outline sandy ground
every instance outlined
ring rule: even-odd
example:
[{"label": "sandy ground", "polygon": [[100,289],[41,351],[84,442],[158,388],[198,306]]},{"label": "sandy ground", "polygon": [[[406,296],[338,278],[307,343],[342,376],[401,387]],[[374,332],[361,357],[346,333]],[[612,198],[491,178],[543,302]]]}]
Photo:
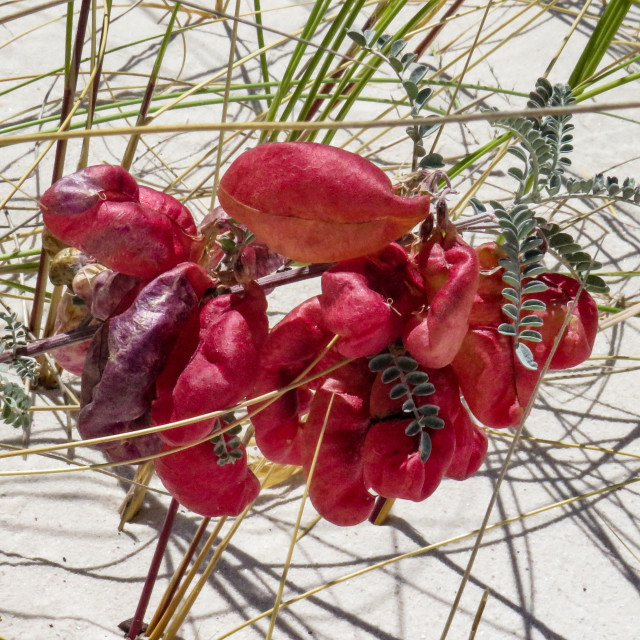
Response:
[{"label": "sandy ground", "polygon": [[[550,375],[526,427],[525,436],[602,447],[597,450],[560,447],[524,440],[511,463],[448,638],[467,639],[484,591],[488,590],[487,604],[475,637],[479,640],[634,640],[639,625],[640,507],[637,484],[610,489],[638,478],[640,453],[637,373],[632,371],[599,378]],[[169,501],[156,479],[135,520],[118,532],[118,510],[129,483],[98,472],[66,473],[0,478],[0,637],[10,640],[122,638],[117,624],[133,615]],[[337,584],[288,606],[279,615],[274,638],[431,640],[439,638],[463,574],[510,441],[494,437],[485,464],[476,476],[462,484],[449,480],[425,503],[397,502],[385,526],[361,525],[346,529],[321,521],[297,543],[284,591],[284,601],[402,554],[416,554]],[[264,491],[234,537],[202,591],[179,634],[186,640],[214,640],[273,605],[304,488],[299,474],[288,481]],[[470,82],[495,74],[503,87],[529,91],[568,30],[569,20],[560,14],[547,18],[543,27],[528,31],[485,64],[469,71]],[[638,126],[632,123],[591,114],[577,119],[575,173],[585,176],[637,156]],[[64,28],[63,10],[60,6],[46,15],[59,20],[0,54],[1,76],[47,71],[61,64]],[[600,222],[617,233],[606,236],[600,258],[607,270],[640,268],[638,208],[602,211]],[[194,534],[201,518],[180,508],[149,610],[153,611],[168,580]],[[190,43],[186,76],[199,79],[226,59],[226,37],[219,25],[209,38],[196,31],[197,49]],[[597,356],[640,355],[638,319],[600,332],[593,354]],[[154,147],[163,158],[176,158],[176,169],[184,168],[212,140],[175,137]],[[38,414],[31,438],[31,446],[65,441],[66,418]],[[317,283],[307,283],[280,290],[269,299],[274,322],[298,301],[317,292]],[[2,115],[6,118],[46,99],[46,86],[41,83],[1,100]],[[61,461],[34,456],[1,460],[0,471],[68,469]],[[2,161],[3,173],[15,180],[35,156],[32,147],[13,147]],[[586,39],[579,33],[562,54],[551,81],[563,81]],[[123,150],[120,140],[109,139],[91,150],[94,162],[118,162]],[[134,14],[139,35],[161,33],[152,11],[140,7]],[[30,181],[24,191],[33,196],[46,188],[52,162],[46,159],[38,181]],[[265,637],[267,617],[232,636],[241,640]],[[41,16],[4,24],[5,40],[42,20]],[[442,137],[442,155],[454,155],[459,147],[460,132],[452,130]],[[638,83],[607,95],[607,101],[638,99]],[[113,24],[111,44],[130,36],[125,17]],[[178,73],[183,59],[178,42],[163,72]],[[79,463],[102,462],[101,454],[81,448],[74,459]],[[145,150],[133,166],[142,173],[158,163]],[[132,52],[119,52],[109,57],[109,71],[126,64]],[[153,62],[153,53],[142,47],[137,62],[147,73]],[[22,444],[21,434],[1,426],[3,443]],[[615,170],[618,175],[640,175],[638,159]],[[191,112],[177,111],[161,122],[192,121]],[[282,12],[275,11],[268,16],[271,25],[285,29]],[[466,129],[462,132],[471,146],[484,129]],[[302,521],[305,526],[312,522],[316,512],[307,504]],[[310,10],[305,6],[287,10],[299,20]],[[254,45],[249,34],[239,47],[241,56]],[[131,467],[112,469],[124,479],[133,477]],[[149,175],[159,184],[168,182],[166,171]],[[638,293],[627,284],[621,293],[630,299]],[[588,230],[598,240],[603,229]],[[487,53],[494,41],[479,49]]]}]

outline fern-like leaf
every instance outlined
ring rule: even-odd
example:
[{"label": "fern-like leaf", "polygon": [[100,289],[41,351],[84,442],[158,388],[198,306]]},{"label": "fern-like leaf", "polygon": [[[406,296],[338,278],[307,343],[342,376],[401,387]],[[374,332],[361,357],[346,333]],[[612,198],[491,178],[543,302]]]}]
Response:
[{"label": "fern-like leaf", "polygon": [[374,372],[381,373],[381,381],[386,384],[394,383],[390,390],[389,395],[392,400],[405,398],[402,408],[402,413],[413,418],[405,430],[406,435],[412,437],[420,434],[420,442],[419,449],[422,463],[428,460],[431,450],[431,442],[428,429],[442,429],[446,423],[438,416],[439,406],[423,402],[424,398],[434,393],[435,389],[427,373],[418,370],[419,365],[412,357],[388,352],[384,352],[372,358],[369,362],[369,369]]},{"label": "fern-like leaf", "polygon": [[[428,70],[426,65],[416,63],[417,55],[413,53],[403,53],[407,44],[406,40],[399,39],[393,40],[391,35],[384,34],[374,43],[372,37],[368,37],[368,31],[353,29],[346,33],[360,47],[387,62],[396,75],[408,98],[411,109],[411,116],[415,118],[419,117],[421,110],[426,107],[433,92],[429,87],[420,87]],[[414,169],[418,158],[422,158],[419,168],[439,168],[442,164],[442,157],[436,154],[427,155],[423,140],[437,130],[438,125],[431,126],[423,125],[418,126],[410,125],[406,130],[407,135],[413,141]]]},{"label": "fern-like leaf", "polygon": [[603,264],[592,259],[590,255],[586,252],[582,248],[569,233],[560,229],[559,225],[536,218],[540,230],[544,236],[550,250],[554,252],[558,258],[576,272],[579,278],[585,282],[585,288],[592,293],[607,293],[609,288],[602,278],[596,275],[592,275],[590,271],[601,269]]},{"label": "fern-like leaf", "polygon": [[[571,114],[545,116],[541,119],[522,117],[499,120],[494,125],[512,132],[519,140],[519,145],[510,147],[508,151],[523,163],[523,168],[513,167],[507,173],[518,182],[515,202],[537,202],[543,189],[547,190],[552,196],[558,193],[561,187],[561,177],[565,167],[571,164],[568,154],[573,150],[571,132],[574,127],[570,124]],[[535,90],[530,93],[527,104],[528,108],[543,108],[549,106],[567,106],[576,102],[568,85],[552,85],[543,77],[536,82]]]},{"label": "fern-like leaf", "polygon": [[541,250],[543,240],[538,237],[536,219],[526,205],[520,204],[507,210],[498,202],[491,203],[505,239],[503,248],[508,257],[500,259],[500,264],[504,269],[503,280],[507,286],[502,293],[506,301],[502,308],[507,321],[499,325],[498,332],[513,338],[515,353],[522,365],[531,370],[537,369],[537,364],[526,342],[539,342],[543,338],[536,328],[542,326],[542,318],[530,312],[546,310],[545,302],[531,296],[536,293],[546,291],[547,285],[534,279],[546,270],[541,263],[544,254]]}]

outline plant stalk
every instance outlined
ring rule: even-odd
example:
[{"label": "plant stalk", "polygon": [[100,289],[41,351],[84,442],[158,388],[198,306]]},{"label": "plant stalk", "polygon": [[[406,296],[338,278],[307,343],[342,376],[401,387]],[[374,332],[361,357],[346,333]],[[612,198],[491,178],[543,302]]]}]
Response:
[{"label": "plant stalk", "polygon": [[159,570],[173,526],[179,503],[175,498],[172,498],[158,541],[156,548],[136,611],[126,638],[133,640],[138,636],[141,630],[142,623]]}]

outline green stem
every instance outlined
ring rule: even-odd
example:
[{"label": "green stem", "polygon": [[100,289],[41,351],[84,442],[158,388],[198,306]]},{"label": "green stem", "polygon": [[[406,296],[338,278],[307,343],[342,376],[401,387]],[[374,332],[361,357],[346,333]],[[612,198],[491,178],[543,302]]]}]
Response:
[{"label": "green stem", "polygon": [[[27,285],[24,285],[18,282],[13,281],[0,278],[0,285],[2,285],[22,291],[35,294],[36,289]],[[49,299],[51,298],[51,293],[45,292],[45,297]]]},{"label": "green stem", "polygon": [[6,265],[0,266],[0,273],[24,273],[37,271],[39,267],[40,263],[39,261],[34,261],[32,262],[28,262],[12,265]]},{"label": "green stem", "polygon": [[[167,28],[157,54],[152,71],[149,77],[145,93],[141,104],[140,111],[137,118],[136,125],[139,126],[144,124],[148,114],[150,104],[155,88],[161,65],[171,37],[177,14],[180,8],[180,4],[178,1],[174,6]],[[121,165],[128,170],[131,166],[140,137],[139,133],[130,137]]]},{"label": "green stem", "polygon": [[5,261],[17,258],[34,256],[35,255],[40,255],[42,249],[38,248],[33,249],[16,251],[4,254],[0,254],[0,261]]}]

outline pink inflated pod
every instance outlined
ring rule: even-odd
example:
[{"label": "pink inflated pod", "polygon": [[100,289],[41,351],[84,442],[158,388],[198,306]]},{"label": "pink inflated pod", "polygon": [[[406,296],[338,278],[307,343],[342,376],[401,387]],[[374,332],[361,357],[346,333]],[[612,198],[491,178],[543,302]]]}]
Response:
[{"label": "pink inflated pod", "polygon": [[[157,458],[154,462],[157,474],[165,487],[179,503],[194,512],[205,517],[238,516],[244,508],[256,499],[260,489],[259,481],[247,465],[245,448],[241,445],[235,449],[242,455],[233,462],[221,465],[213,442],[208,441],[178,452]],[[225,443],[232,439],[225,435]],[[163,451],[169,450],[166,444]]]},{"label": "pink inflated pod", "polygon": [[475,250],[478,258],[480,278],[476,294],[469,317],[469,327],[496,327],[505,320],[502,311],[502,306],[505,302],[502,292],[506,285],[502,279],[504,269],[499,266],[499,260],[507,256],[501,246],[493,242],[489,242],[478,246]]},{"label": "pink inflated pod", "polygon": [[455,447],[455,435],[453,429],[434,430],[430,437],[432,449],[428,460],[423,464],[419,448],[421,435],[407,436],[405,431],[411,419],[390,419],[373,425],[367,435],[363,451],[364,472],[367,486],[386,498],[400,498],[418,502],[424,500],[435,491],[451,462]]},{"label": "pink inflated pod", "polygon": [[[453,364],[459,379],[463,394],[474,416],[485,425],[500,428],[518,425],[538,381],[540,373],[580,288],[579,284],[575,279],[559,274],[544,273],[536,279],[548,286],[545,291],[524,296],[524,300],[536,298],[546,304],[546,309],[527,312],[543,319],[543,326],[534,328],[541,334],[541,342],[527,342],[538,368],[533,371],[524,367],[515,355],[513,338],[498,333],[497,328],[505,319],[502,309],[503,270],[496,265],[504,253],[498,245],[487,244],[479,248],[478,254],[485,269],[470,317],[470,329]],[[597,329],[597,308],[591,296],[583,290],[573,310],[550,365],[551,370],[568,368],[583,362],[591,353]],[[479,384],[485,380],[491,382]]]},{"label": "pink inflated pod", "polygon": [[[487,327],[477,327],[469,330],[457,355],[452,364],[459,381],[462,393],[473,415],[484,425],[495,428],[503,428],[518,425],[523,415],[524,405],[518,393],[517,377],[528,371],[516,362],[512,337],[498,333],[497,328]],[[534,371],[523,375],[537,380],[538,373]]]},{"label": "pink inflated pod", "polygon": [[[334,336],[324,328],[318,297],[314,297],[304,302],[286,315],[270,332],[262,352],[258,380],[252,395],[256,397],[288,386],[313,363]],[[303,426],[302,419],[309,407],[311,396],[309,389],[303,386],[288,392],[274,401],[266,401],[264,405],[255,405],[250,411],[261,410],[252,417],[257,444],[264,456],[277,463],[301,465],[302,461],[300,438]]]},{"label": "pink inflated pod", "polygon": [[104,320],[123,311],[130,306],[146,283],[150,280],[118,273],[99,264],[90,264],[79,270],[72,282],[73,291],[76,296],[85,302],[94,318]]},{"label": "pink inflated pod", "polygon": [[[433,387],[428,395],[411,395],[416,407],[406,411],[407,395],[391,399],[390,389],[402,380],[397,379],[391,384],[383,382],[384,373],[379,374],[372,388],[370,405],[373,424],[366,438],[363,453],[365,478],[367,485],[384,497],[422,501],[434,492],[454,459],[458,439],[462,440],[457,423],[460,418],[461,404],[458,383],[451,367],[440,369],[417,369],[407,374],[404,383],[412,390],[429,385]],[[424,463],[421,456],[421,433],[408,435],[405,431],[412,421],[424,415],[434,415],[437,406],[437,428],[424,427],[431,443],[431,450]],[[423,413],[421,407],[431,406],[434,410]]]},{"label": "pink inflated pod", "polygon": [[46,191],[39,203],[45,225],[58,238],[92,256],[107,267],[128,275],[151,278],[185,261],[197,261],[202,253],[202,239],[194,234],[195,227],[189,212],[170,196],[143,188],[142,199],[152,206],[141,203],[140,191],[133,177],[121,167],[109,165],[97,165],[61,178]]},{"label": "pink inflated pod", "polygon": [[324,322],[328,330],[340,336],[336,348],[343,356],[356,358],[377,353],[400,336],[405,323],[414,309],[420,306],[423,293],[409,272],[410,266],[406,250],[394,243],[369,256],[343,261],[325,272],[322,277],[322,294],[320,298]]},{"label": "pink inflated pod", "polygon": [[[591,355],[598,327],[598,316],[597,305],[589,293],[583,289],[575,305],[550,364],[550,370],[567,369],[582,363]],[[542,342],[530,345],[537,362],[544,363],[572,305],[578,294],[580,283],[573,278],[561,274],[547,273],[537,278],[548,287],[546,291],[532,295],[546,304],[546,310],[534,312],[544,320],[543,326],[538,328],[542,336]]]},{"label": "pink inflated pod", "polygon": [[455,437],[455,449],[451,462],[445,473],[445,477],[461,481],[466,479],[476,473],[485,460],[488,447],[488,439],[484,430],[474,423],[464,406],[462,406],[454,423]]},{"label": "pink inflated pod", "polygon": [[303,262],[334,262],[373,253],[404,234],[430,214],[430,200],[428,196],[406,197],[396,195],[386,174],[368,160],[347,151],[326,145],[307,142],[266,143],[245,152],[234,161],[221,179],[218,195],[221,205],[228,214],[248,227],[258,239],[285,256]]},{"label": "pink inflated pod", "polygon": [[198,311],[203,294],[213,283],[203,270],[193,263],[184,263],[154,279],[142,289],[131,306],[121,313],[106,320],[92,339],[82,374],[81,407],[78,419],[78,430],[84,439],[119,434],[123,435],[122,441],[105,444],[101,447],[110,459],[120,461],[159,450],[162,441],[155,435],[127,440],[125,433],[151,425],[149,413],[155,389],[155,382],[165,365],[176,340],[194,313]]},{"label": "pink inflated pod", "polygon": [[[354,361],[330,375],[316,393],[310,406],[308,418],[302,432],[302,457],[305,474],[308,479],[312,463],[317,450],[317,462],[309,484],[309,498],[319,514],[334,524],[345,526],[357,524],[367,519],[373,510],[374,498],[367,489],[363,473],[362,449],[370,425],[368,395],[373,376],[368,370],[366,361]],[[325,424],[322,440],[318,440]]]},{"label": "pink inflated pod", "polygon": [[190,235],[195,237],[199,235],[195,222],[189,210],[175,198],[168,194],[139,184],[139,203],[157,213],[167,216],[178,224],[180,228]]},{"label": "pink inflated pod", "polygon": [[[260,354],[267,337],[268,325],[266,314],[267,303],[262,289],[254,282],[241,294],[228,294],[209,300],[185,328],[174,347],[166,367],[156,381],[156,397],[151,410],[152,419],[158,425],[232,407],[252,391],[260,371]],[[196,442],[212,432],[216,420],[206,420],[159,433],[160,437],[167,443],[174,446]]]},{"label": "pink inflated pod", "polygon": [[468,320],[478,286],[479,272],[478,262],[475,251],[460,237],[453,224],[447,221],[444,226],[437,226],[422,246],[416,257],[416,262],[424,283],[425,299],[422,308],[417,310],[405,326],[402,342],[415,359],[423,366],[429,368],[441,368],[451,363],[461,345],[468,328]]}]

